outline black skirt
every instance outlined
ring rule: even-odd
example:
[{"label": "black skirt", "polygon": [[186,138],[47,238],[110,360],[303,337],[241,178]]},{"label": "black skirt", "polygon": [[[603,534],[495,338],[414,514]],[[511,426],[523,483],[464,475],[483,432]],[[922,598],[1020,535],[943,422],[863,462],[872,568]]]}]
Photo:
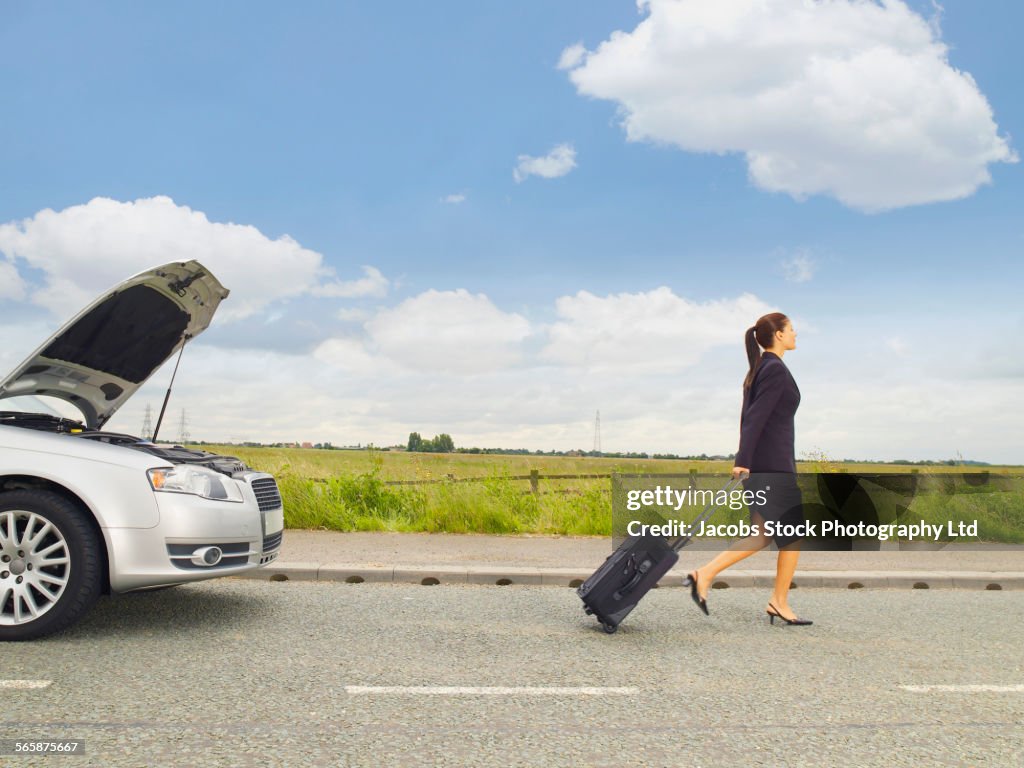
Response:
[{"label": "black skirt", "polygon": [[[761,530],[765,530],[765,522],[772,521],[772,537],[777,547],[782,547],[802,539],[805,520],[802,502],[802,496],[794,473],[753,473],[744,482],[744,489],[755,494],[753,503],[748,504],[751,525],[757,525]],[[764,503],[757,503],[763,499]]]}]

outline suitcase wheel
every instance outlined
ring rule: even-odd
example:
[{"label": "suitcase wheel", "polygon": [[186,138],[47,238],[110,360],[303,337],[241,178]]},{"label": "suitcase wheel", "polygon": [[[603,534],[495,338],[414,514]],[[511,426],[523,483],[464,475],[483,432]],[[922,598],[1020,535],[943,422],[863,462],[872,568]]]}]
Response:
[{"label": "suitcase wheel", "polygon": [[602,627],[607,634],[614,634],[617,630],[617,625],[614,625],[602,622]]},{"label": "suitcase wheel", "polygon": [[586,615],[593,615],[593,610],[588,607],[584,607],[584,611]]}]

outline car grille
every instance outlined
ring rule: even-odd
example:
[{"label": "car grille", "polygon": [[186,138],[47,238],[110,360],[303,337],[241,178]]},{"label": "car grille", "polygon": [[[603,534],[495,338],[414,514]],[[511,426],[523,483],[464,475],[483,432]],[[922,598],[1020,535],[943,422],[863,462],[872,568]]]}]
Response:
[{"label": "car grille", "polygon": [[268,535],[263,539],[263,552],[266,553],[279,549],[283,539],[283,531],[282,531]]},{"label": "car grille", "polygon": [[261,512],[277,509],[282,506],[282,500],[274,478],[266,478],[256,478],[251,481],[251,486],[254,492]]},{"label": "car grille", "polygon": [[[243,565],[249,563],[250,545],[246,542],[236,542],[230,543],[211,542],[207,543],[190,543],[186,544],[174,543],[166,543],[167,551],[173,565],[181,570],[200,570],[211,571]],[[215,566],[203,566],[192,563],[191,558],[194,551],[205,546],[217,546],[222,550],[223,554],[221,561]]]}]

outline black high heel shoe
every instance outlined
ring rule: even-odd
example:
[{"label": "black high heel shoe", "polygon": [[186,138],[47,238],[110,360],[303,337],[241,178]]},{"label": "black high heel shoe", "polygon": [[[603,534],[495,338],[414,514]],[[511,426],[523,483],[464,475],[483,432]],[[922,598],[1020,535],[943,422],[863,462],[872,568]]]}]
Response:
[{"label": "black high heel shoe", "polygon": [[801,626],[812,625],[814,621],[799,618],[789,619],[781,615],[773,604],[769,603],[769,606],[766,612],[770,617],[771,624],[774,625],[774,619],[777,617],[784,621],[788,625],[794,625]]},{"label": "black high heel shoe", "polygon": [[700,597],[697,586],[697,572],[695,571],[687,575],[688,583],[691,589],[691,597],[705,615],[709,615],[709,613],[705,599]]}]

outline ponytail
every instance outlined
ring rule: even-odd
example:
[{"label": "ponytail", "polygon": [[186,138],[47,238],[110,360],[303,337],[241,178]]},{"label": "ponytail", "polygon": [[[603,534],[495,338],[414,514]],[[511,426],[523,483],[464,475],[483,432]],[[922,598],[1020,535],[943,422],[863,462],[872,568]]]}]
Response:
[{"label": "ponytail", "polygon": [[745,344],[749,365],[749,369],[743,383],[744,392],[749,390],[754,380],[763,358],[761,350],[770,348],[773,344],[774,334],[784,329],[789,320],[787,316],[781,313],[775,312],[763,316],[750,328],[745,333]]},{"label": "ponytail", "polygon": [[760,348],[756,339],[756,326],[753,326],[747,330],[745,337],[745,344],[749,365],[749,369],[743,383],[743,390],[749,390],[761,361],[762,355]]}]

